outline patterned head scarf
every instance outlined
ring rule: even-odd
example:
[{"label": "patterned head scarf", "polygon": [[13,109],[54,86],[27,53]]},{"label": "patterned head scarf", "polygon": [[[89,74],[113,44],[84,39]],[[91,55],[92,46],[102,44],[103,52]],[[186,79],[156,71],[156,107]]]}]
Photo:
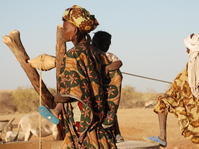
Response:
[{"label": "patterned head scarf", "polygon": [[80,31],[89,33],[89,32],[93,30],[97,27],[98,23],[98,22],[95,17],[95,16],[90,14],[86,9],[76,5],[75,5],[70,8],[66,9],[64,13],[63,20],[65,20],[71,23],[77,27]]}]

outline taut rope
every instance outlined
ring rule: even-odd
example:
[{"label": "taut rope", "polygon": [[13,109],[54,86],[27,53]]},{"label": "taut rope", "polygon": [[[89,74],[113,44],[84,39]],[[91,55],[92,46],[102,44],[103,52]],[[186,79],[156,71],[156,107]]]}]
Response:
[{"label": "taut rope", "polygon": [[148,77],[143,76],[130,73],[124,72],[121,73],[132,76],[146,79],[155,81],[159,81],[159,82],[171,84],[172,82],[162,80]]}]

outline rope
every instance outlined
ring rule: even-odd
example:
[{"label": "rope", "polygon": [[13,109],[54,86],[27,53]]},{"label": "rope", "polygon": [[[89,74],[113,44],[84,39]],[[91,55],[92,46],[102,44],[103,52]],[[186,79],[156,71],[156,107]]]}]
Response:
[{"label": "rope", "polygon": [[124,72],[122,72],[123,74],[136,77],[142,78],[150,80],[157,81],[164,83],[171,84],[172,82],[162,80],[148,77],[143,76],[130,73]]},{"label": "rope", "polygon": [[[41,106],[42,96],[42,71],[40,71],[40,75],[39,82],[40,86],[39,84],[40,89],[39,87],[40,91],[39,94],[40,92],[39,97],[39,106]],[[41,131],[41,115],[39,115],[39,149],[42,149],[42,144]]]}]

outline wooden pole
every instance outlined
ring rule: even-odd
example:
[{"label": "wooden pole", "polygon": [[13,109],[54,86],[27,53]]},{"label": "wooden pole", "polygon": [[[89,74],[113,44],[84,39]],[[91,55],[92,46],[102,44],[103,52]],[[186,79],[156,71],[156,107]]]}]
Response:
[{"label": "wooden pole", "polygon": [[[27,61],[29,60],[29,57],[24,48],[21,41],[20,36],[20,32],[16,30],[13,31],[9,33],[11,34],[3,36],[3,41],[11,50],[20,64],[27,75],[32,85],[38,94],[39,94],[40,91],[39,86],[39,75],[36,69],[32,67],[31,66]],[[48,106],[49,108],[53,108],[55,106],[54,102],[54,98],[52,94],[49,91],[43,81],[42,82],[42,104],[44,104]]]},{"label": "wooden pole", "polygon": [[[58,27],[57,25],[56,40],[56,78],[57,94],[60,94],[60,85],[58,80],[60,72],[61,67],[63,63],[63,59],[65,54],[66,54],[66,44],[63,40],[62,35],[63,28],[60,24]],[[63,128],[64,124],[65,125],[63,121],[65,120],[62,120],[60,124],[61,124],[59,128],[60,128],[59,131],[59,138],[60,140],[64,140],[65,134]],[[64,112],[66,111],[65,110],[62,109],[62,118],[63,118],[68,114]]]},{"label": "wooden pole", "polygon": [[66,54],[66,44],[63,40],[62,36],[63,28],[60,24],[59,26],[57,26],[56,41],[56,71],[57,87],[57,92],[59,95],[60,89],[60,87],[58,79],[60,72],[61,67],[63,63],[63,59],[65,54]]}]

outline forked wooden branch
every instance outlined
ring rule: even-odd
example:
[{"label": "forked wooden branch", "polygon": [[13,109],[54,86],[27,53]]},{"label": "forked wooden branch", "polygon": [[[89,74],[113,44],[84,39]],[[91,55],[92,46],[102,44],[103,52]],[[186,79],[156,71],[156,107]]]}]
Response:
[{"label": "forked wooden branch", "polygon": [[[9,33],[11,34],[3,36],[3,41],[11,50],[20,64],[27,75],[32,85],[38,94],[40,93],[40,86],[39,79],[39,75],[36,69],[32,67],[31,66],[27,61],[29,60],[29,57],[24,48],[21,41],[20,36],[20,32],[16,30],[13,31]],[[49,91],[43,81],[42,82],[42,89],[41,87],[42,93],[42,103],[43,105],[47,105],[49,108],[53,108],[55,104],[54,103],[54,98],[52,94]]]}]

